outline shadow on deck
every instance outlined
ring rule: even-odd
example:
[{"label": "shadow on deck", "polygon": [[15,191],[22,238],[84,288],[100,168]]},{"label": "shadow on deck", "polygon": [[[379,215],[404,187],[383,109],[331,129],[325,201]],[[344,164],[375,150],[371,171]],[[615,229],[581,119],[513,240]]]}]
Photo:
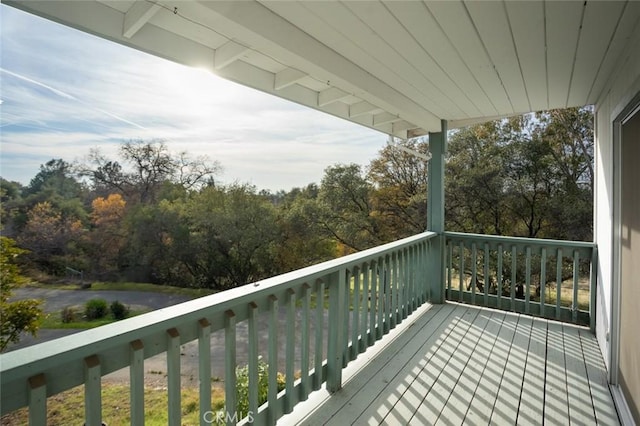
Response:
[{"label": "shadow on deck", "polygon": [[343,388],[331,396],[324,388],[312,394],[309,400],[295,407],[294,412],[280,420],[278,424],[333,425],[360,424],[436,424],[451,425],[474,424],[620,424],[606,379],[606,370],[595,338],[587,328],[528,316],[449,302],[442,305],[426,305],[419,309],[389,335],[343,370]]}]

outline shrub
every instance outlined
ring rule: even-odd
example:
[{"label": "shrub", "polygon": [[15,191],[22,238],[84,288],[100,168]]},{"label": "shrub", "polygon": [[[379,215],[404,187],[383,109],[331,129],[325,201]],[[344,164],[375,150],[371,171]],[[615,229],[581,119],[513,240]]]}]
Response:
[{"label": "shrub", "polygon": [[[247,364],[246,366],[236,368],[237,409],[238,417],[249,416],[250,418],[258,413],[249,413],[249,369]],[[269,381],[268,374],[268,364],[260,358],[258,362],[258,405],[260,406],[267,401],[268,393],[268,385]],[[278,392],[285,388],[285,376],[279,372],[277,375],[277,388]],[[223,409],[217,412],[216,420],[218,424],[226,418]]]},{"label": "shrub", "polygon": [[62,310],[61,315],[61,319],[62,323],[70,323],[76,321],[76,314],[75,310],[71,307],[66,307]]},{"label": "shrub", "polygon": [[110,308],[111,312],[115,320],[121,320],[127,318],[129,314],[129,308],[117,300],[111,303]]},{"label": "shrub", "polygon": [[85,305],[85,316],[87,320],[92,320],[99,319],[105,317],[108,311],[107,302],[103,299],[92,299],[87,301]]}]

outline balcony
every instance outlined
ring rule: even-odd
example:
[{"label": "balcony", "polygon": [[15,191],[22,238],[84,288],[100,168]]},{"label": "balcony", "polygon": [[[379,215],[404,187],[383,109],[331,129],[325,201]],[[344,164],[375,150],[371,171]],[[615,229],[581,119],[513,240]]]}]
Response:
[{"label": "balcony", "polygon": [[[101,425],[101,411],[101,377],[124,368],[129,368],[131,425],[144,424],[144,393],[145,359],[166,353],[169,424],[181,425],[180,376],[180,345],[197,341],[201,424],[212,423],[211,406],[212,334],[223,332],[226,404],[226,423],[287,424],[399,424],[540,423],[619,424],[608,386],[602,357],[593,334],[596,246],[590,243],[498,237],[468,234],[429,232],[276,277],[2,355],[0,369],[2,414],[27,406],[31,425],[46,425],[47,397],[84,384],[86,424]],[[237,411],[235,367],[246,363],[249,370],[249,415]],[[257,386],[259,358],[268,362],[269,375],[268,400],[259,405]],[[286,375],[284,390],[278,391],[276,378],[278,370]]]}]

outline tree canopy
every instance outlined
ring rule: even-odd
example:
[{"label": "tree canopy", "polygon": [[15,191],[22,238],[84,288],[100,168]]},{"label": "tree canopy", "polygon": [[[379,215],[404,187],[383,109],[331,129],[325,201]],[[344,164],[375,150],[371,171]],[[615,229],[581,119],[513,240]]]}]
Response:
[{"label": "tree canopy", "polygon": [[[67,267],[85,271],[85,276],[100,280],[123,279],[184,286],[227,289],[424,231],[427,225],[428,162],[392,145],[385,145],[366,167],[358,164],[329,164],[320,183],[274,193],[244,184],[221,185],[214,180],[221,167],[217,162],[170,151],[162,140],[124,142],[116,158],[109,158],[94,150],[88,164],[73,165],[59,158],[45,163],[27,186],[0,179],[3,232],[30,252],[21,256],[25,267],[61,275]],[[445,182],[445,217],[447,230],[490,234],[582,240],[592,239],[593,162],[593,116],[590,107],[542,112],[485,123],[451,131],[446,155]],[[409,149],[427,154],[429,146],[427,137],[396,142]]]}]

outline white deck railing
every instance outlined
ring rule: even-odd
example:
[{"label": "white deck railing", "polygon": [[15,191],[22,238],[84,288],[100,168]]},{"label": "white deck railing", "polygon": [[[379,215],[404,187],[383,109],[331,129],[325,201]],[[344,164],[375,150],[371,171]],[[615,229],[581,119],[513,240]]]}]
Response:
[{"label": "white deck railing", "polygon": [[[131,425],[144,423],[144,385],[145,359],[166,352],[167,370],[168,416],[170,425],[181,425],[180,346],[196,340],[199,348],[200,424],[211,424],[211,333],[224,329],[225,343],[225,423],[232,424],[246,415],[258,424],[272,424],[325,382],[330,392],[341,388],[341,374],[344,367],[428,299],[432,286],[442,286],[436,273],[430,282],[429,269],[442,259],[431,246],[437,234],[429,232],[296,271],[55,340],[0,355],[1,415],[28,405],[30,425],[46,425],[47,397],[80,385],[85,389],[84,411],[87,426],[100,425],[102,420],[101,397],[102,376],[127,367],[130,372],[130,399]],[[237,344],[239,329],[247,332],[249,379],[249,413],[237,413],[236,388]],[[259,357],[266,351],[264,359],[269,365],[268,400],[259,407],[257,388]],[[268,322],[267,347],[259,347],[257,329],[262,317]],[[278,392],[276,378],[279,365],[285,365],[286,384],[284,391]],[[246,321],[246,327],[237,327]]]},{"label": "white deck railing", "polygon": [[507,310],[590,326],[593,331],[595,327],[595,311],[597,248],[596,243],[511,237],[445,232],[446,246],[445,262],[446,278],[446,298],[450,300]]}]

